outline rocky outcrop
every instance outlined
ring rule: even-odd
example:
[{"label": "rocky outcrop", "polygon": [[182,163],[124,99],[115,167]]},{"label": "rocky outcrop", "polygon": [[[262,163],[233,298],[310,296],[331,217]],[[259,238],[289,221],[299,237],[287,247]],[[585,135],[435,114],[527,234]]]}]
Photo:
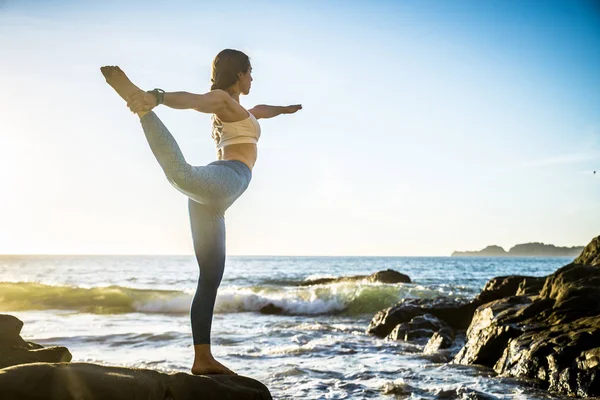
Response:
[{"label": "rocky outcrop", "polygon": [[299,283],[299,286],[305,286],[325,284],[360,281],[384,283],[390,284],[397,283],[411,283],[410,277],[395,270],[388,269],[383,271],[379,271],[370,275],[361,275],[333,278],[322,278],[309,280]]},{"label": "rocky outcrop", "polygon": [[[541,387],[571,396],[587,397],[600,395],[600,236],[593,240],[574,261],[546,277],[507,276],[494,278],[487,283],[482,291],[472,302],[452,305],[448,299],[422,300],[406,300],[375,315],[366,332],[382,337],[397,329],[396,339],[410,339],[411,322],[428,312],[458,331],[467,327],[465,344],[454,356],[452,363],[465,364],[477,364],[491,367],[499,374],[533,380]],[[440,349],[453,347],[452,338],[441,328],[429,338],[425,354],[432,354]]]},{"label": "rocky outcrop", "polygon": [[573,263],[561,268],[546,278],[539,294],[532,296],[526,295],[527,290],[519,290],[517,294],[485,304],[479,307],[467,332],[467,343],[455,357],[454,362],[462,364],[479,364],[491,367],[500,374],[536,380],[543,387],[572,396],[600,396],[600,287],[600,268],[599,263],[600,249],[598,236]]},{"label": "rocky outcrop", "polygon": [[0,399],[39,400],[129,400],[133,399],[182,400],[209,399],[223,400],[246,399],[267,400],[272,399],[268,389],[261,383],[253,379],[237,375],[203,375],[197,376],[185,373],[165,374],[153,370],[104,366],[85,363],[69,363],[72,357],[65,347],[51,347],[45,348],[41,345],[23,340],[19,333],[24,323],[12,315],[0,315]]}]

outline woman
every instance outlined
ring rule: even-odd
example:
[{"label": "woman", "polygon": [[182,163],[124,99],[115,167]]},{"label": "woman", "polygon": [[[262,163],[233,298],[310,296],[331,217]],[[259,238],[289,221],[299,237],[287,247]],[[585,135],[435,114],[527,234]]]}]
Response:
[{"label": "woman", "polygon": [[[239,95],[249,93],[252,80],[252,70],[248,56],[237,50],[225,49],[215,57],[212,66],[211,91],[201,95],[184,92],[166,93],[159,89],[147,92],[141,90],[131,82],[119,67],[107,66],[100,68],[106,80],[127,103],[132,112],[137,113],[151,149],[170,183],[177,189],[189,197],[189,210],[194,247],[200,273],[197,289],[191,305],[191,322],[195,355],[191,374],[236,374],[213,358],[210,348],[210,335],[215,299],[223,274],[225,261],[225,230],[224,213],[248,187],[257,157],[257,143],[260,136],[260,126],[257,120],[263,118],[271,118],[281,114],[290,114],[302,109],[301,105],[283,107],[262,105],[247,110],[239,104]],[[213,131],[212,136],[217,146],[217,160],[205,166],[191,166],[185,160],[174,138],[152,110],[160,103],[175,109],[190,109],[212,114]]]}]

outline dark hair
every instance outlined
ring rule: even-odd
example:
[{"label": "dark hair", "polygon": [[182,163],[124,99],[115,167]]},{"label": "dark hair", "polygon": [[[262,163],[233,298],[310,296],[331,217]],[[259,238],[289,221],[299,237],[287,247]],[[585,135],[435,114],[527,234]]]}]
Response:
[{"label": "dark hair", "polygon": [[220,89],[225,89],[238,82],[238,73],[246,73],[250,67],[250,60],[248,56],[241,51],[230,49],[226,49],[218,53],[212,63],[211,86],[211,90]]}]

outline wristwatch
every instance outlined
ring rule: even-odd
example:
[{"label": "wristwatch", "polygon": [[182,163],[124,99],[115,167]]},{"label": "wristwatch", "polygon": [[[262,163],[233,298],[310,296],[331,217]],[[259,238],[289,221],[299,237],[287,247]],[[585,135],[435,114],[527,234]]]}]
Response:
[{"label": "wristwatch", "polygon": [[146,92],[151,94],[156,98],[157,104],[158,105],[162,104],[164,100],[164,97],[165,91],[161,89],[157,88],[154,89]]}]

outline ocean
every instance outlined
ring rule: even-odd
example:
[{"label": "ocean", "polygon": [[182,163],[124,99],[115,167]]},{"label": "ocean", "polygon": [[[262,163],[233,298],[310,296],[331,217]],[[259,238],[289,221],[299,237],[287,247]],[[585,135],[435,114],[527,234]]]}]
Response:
[{"label": "ocean", "polygon": [[[388,341],[365,334],[365,330],[376,312],[406,298],[432,298],[438,296],[466,299],[476,296],[490,278],[513,274],[537,276],[546,276],[572,260],[565,258],[347,257],[229,256],[216,302],[212,330],[212,347],[215,358],[239,374],[259,380],[267,386],[275,399],[444,399],[443,391],[469,388],[503,399],[567,399],[532,388],[515,379],[494,376],[493,371],[482,367],[437,364],[421,356],[419,347],[409,343]],[[189,372],[193,358],[189,310],[199,272],[194,256],[0,256],[0,312],[14,315],[24,322],[22,338],[47,346],[58,345],[67,347],[73,356],[73,361],[154,369],[164,372]],[[393,269],[408,275],[412,284],[388,284],[353,282],[301,287],[296,284],[308,279],[371,274],[384,269]],[[262,315],[258,310],[270,303],[283,308],[286,315]]]}]

